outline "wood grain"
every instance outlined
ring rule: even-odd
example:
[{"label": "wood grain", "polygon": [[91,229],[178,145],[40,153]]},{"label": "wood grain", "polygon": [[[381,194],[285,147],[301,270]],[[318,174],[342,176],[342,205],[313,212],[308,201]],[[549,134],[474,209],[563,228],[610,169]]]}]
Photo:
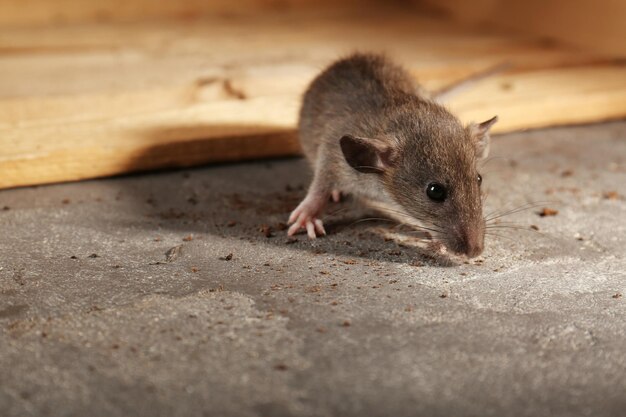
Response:
[{"label": "wood grain", "polygon": [[617,62],[521,37],[481,32],[467,32],[437,18],[381,8],[377,13],[311,12],[295,11],[247,16],[214,16],[196,20],[128,23],[92,23],[24,29],[0,28],[0,188],[91,178],[149,169],[264,157],[296,155],[299,150],[294,130],[301,94],[315,74],[332,60],[356,49],[384,51],[402,63],[429,89],[436,90],[503,62],[509,64],[508,69],[478,83],[453,98],[449,105],[465,121],[486,119],[497,113],[501,117],[496,132],[574,123],[582,123],[626,117],[626,67]]},{"label": "wood grain", "polygon": [[626,57],[626,1],[618,0],[478,0],[470,1],[460,0],[409,0],[423,8],[425,3],[454,17],[457,21],[469,24],[475,27],[494,26],[540,37],[547,37],[581,47],[588,51],[594,51],[611,56]]}]

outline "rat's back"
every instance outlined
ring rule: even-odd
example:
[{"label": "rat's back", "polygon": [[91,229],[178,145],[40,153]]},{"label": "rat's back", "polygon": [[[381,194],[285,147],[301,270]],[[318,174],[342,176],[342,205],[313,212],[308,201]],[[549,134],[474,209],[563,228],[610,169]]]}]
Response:
[{"label": "rat's back", "polygon": [[359,135],[368,136],[375,134],[382,125],[380,121],[384,114],[385,109],[394,103],[415,95],[418,88],[411,76],[402,68],[380,55],[358,53],[334,62],[312,82],[305,94],[300,114],[299,127],[300,142],[307,158],[315,165],[317,150],[321,141],[337,141],[348,132]]}]

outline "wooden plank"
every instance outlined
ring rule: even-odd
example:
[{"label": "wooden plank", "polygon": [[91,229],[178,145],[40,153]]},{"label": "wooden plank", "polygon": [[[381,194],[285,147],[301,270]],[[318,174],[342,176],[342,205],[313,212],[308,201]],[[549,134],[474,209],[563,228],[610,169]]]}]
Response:
[{"label": "wooden plank", "polygon": [[612,56],[626,57],[626,2],[621,0],[480,0],[469,2],[465,0],[409,0],[423,7],[426,2],[436,9],[443,10],[461,22],[468,23],[477,27],[494,26],[535,36],[547,37],[580,46],[589,51],[594,51]]},{"label": "wooden plank", "polygon": [[236,0],[183,0],[169,1],[135,0],[29,0],[0,0],[0,26],[9,26],[14,27],[40,25],[104,22],[113,22],[136,21],[149,19],[180,18],[191,20],[207,15],[217,15],[228,16],[234,14],[246,14],[253,15],[263,12],[282,12],[296,8],[307,8],[313,11],[317,8],[330,6],[334,7],[360,3],[361,8],[371,2],[360,0],[341,0],[341,4],[334,0]]},{"label": "wooden plank", "polygon": [[403,62],[428,89],[438,89],[504,61],[510,64],[509,71],[485,80],[458,95],[449,105],[465,120],[481,120],[499,113],[498,132],[560,124],[588,122],[626,117],[626,67],[562,48],[510,36],[466,32],[431,17],[384,11],[384,25],[379,16],[314,15],[301,13],[236,18],[212,17],[196,23],[171,22],[132,24],[80,25],[58,28],[0,29],[0,188],[98,177],[169,166],[186,166],[210,162],[297,154],[299,150],[294,132],[301,93],[318,71],[335,58],[354,49],[388,50],[390,55]]}]

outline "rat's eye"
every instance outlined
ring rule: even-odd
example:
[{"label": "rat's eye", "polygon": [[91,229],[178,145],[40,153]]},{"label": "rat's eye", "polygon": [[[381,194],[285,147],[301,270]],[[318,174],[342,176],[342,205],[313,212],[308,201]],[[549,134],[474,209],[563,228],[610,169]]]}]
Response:
[{"label": "rat's eye", "polygon": [[482,183],[482,177],[479,173],[477,177],[478,185],[480,186]]},{"label": "rat's eye", "polygon": [[427,196],[432,200],[438,202],[442,202],[446,199],[447,195],[447,191],[445,187],[438,183],[433,182],[433,183],[428,184],[426,191]]}]

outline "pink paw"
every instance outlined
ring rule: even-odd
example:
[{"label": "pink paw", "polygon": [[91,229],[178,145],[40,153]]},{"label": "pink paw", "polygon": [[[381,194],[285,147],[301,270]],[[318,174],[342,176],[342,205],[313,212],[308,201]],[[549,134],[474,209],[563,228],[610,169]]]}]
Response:
[{"label": "pink paw", "polygon": [[288,221],[291,225],[288,230],[288,235],[292,236],[301,229],[305,229],[309,238],[315,239],[318,235],[323,236],[327,234],[324,228],[323,223],[317,216],[321,210],[319,206],[313,203],[306,197],[291,214]]}]

